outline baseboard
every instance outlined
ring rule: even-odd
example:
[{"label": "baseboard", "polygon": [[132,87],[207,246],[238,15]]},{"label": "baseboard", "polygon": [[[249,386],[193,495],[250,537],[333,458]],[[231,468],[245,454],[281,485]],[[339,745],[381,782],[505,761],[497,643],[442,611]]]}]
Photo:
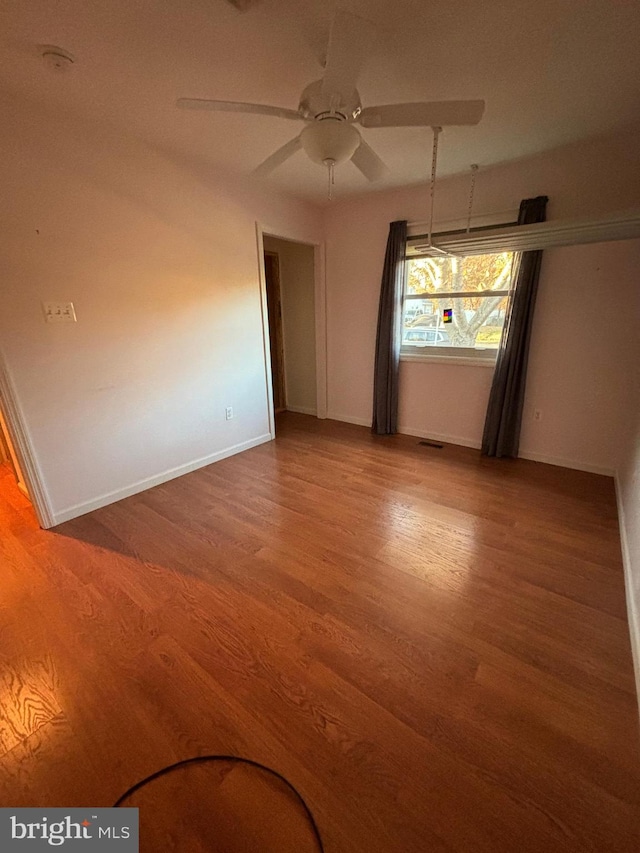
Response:
[{"label": "baseboard", "polygon": [[367,419],[329,412],[328,411],[327,418],[328,419],[362,426],[371,427],[371,418]]},{"label": "baseboard", "polygon": [[524,450],[519,450],[519,458],[586,472],[613,477],[615,476],[615,469],[605,466],[594,465],[576,460],[568,459],[564,457],[557,457]]},{"label": "baseboard", "polygon": [[[431,439],[440,442],[479,449],[480,443],[464,437],[436,433],[426,430],[417,430],[399,425],[398,430],[399,434],[415,437]],[[328,413],[328,419],[364,426],[371,428],[371,420],[332,413]]]},{"label": "baseboard", "polygon": [[181,466],[176,467],[149,478],[138,481],[122,489],[105,494],[90,501],[75,505],[59,512],[53,513],[53,522],[54,526],[108,505],[184,475],[193,471],[272,440],[270,434],[265,434],[255,438],[229,447],[210,455],[198,459]]},{"label": "baseboard", "polygon": [[[593,465],[574,460],[526,451],[519,451],[519,458],[571,469],[608,476],[614,476],[615,471],[607,467]],[[428,431],[417,431],[400,425],[399,432],[406,435],[416,436],[446,443],[477,449],[481,449],[481,441],[453,435],[435,433]]]},{"label": "baseboard", "polygon": [[626,521],[624,507],[622,500],[618,472],[616,472],[614,478],[620,533],[628,622],[634,669],[637,696],[640,714],[640,614],[636,605],[633,592],[631,558],[626,529]]},{"label": "baseboard", "polygon": [[[610,467],[594,465],[580,461],[530,451],[520,450],[519,458],[586,472],[613,477],[616,471]],[[479,440],[457,435],[435,433],[427,429],[417,429],[400,424],[397,431],[401,434],[429,439],[444,443],[456,445],[480,450],[481,444]],[[328,413],[327,417],[334,420],[371,427],[371,420],[334,413]]]},{"label": "baseboard", "polygon": [[312,407],[307,407],[295,406],[287,404],[286,411],[308,415],[317,416],[317,412],[316,408]]},{"label": "baseboard", "polygon": [[398,430],[401,434],[435,441],[450,444],[476,449],[480,449],[480,442],[464,437],[445,434],[435,433],[428,430],[418,430],[400,425]]}]

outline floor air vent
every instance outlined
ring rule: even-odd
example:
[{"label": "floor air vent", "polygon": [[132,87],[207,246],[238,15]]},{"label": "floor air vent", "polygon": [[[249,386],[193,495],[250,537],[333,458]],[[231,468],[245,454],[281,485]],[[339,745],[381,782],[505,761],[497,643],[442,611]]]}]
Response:
[{"label": "floor air vent", "polygon": [[433,441],[427,440],[421,440],[417,443],[420,445],[437,449],[443,449],[443,445]]}]

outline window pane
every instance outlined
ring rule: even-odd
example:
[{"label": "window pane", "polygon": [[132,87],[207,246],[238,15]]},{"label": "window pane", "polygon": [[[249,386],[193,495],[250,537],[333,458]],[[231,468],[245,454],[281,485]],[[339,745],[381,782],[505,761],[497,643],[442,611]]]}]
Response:
[{"label": "window pane", "polygon": [[509,288],[515,252],[502,252],[504,253],[473,256],[461,258],[421,258],[408,260],[408,269],[407,294],[417,294],[428,293],[433,294],[459,291],[469,292],[496,289],[504,290]]},{"label": "window pane", "polygon": [[480,296],[469,298],[456,298],[446,297],[406,301],[403,326],[403,345],[418,347],[456,347],[490,349],[497,349],[500,342],[508,300],[508,296]]},{"label": "window pane", "polygon": [[[491,296],[491,290],[506,290],[510,288],[515,252],[461,258],[422,258],[409,260],[406,294],[415,297],[404,300],[403,317],[403,347],[417,352],[424,347],[491,349],[498,349],[505,319],[508,297],[504,295]],[[444,296],[456,291],[468,294],[464,297]],[[414,298],[423,294],[425,298]]]}]

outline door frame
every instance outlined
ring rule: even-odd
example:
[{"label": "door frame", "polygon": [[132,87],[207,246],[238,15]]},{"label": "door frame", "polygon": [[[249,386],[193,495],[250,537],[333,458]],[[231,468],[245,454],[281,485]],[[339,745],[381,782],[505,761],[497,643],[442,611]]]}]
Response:
[{"label": "door frame", "polygon": [[43,529],[54,527],[54,515],[37,460],[15,388],[2,351],[0,349],[0,407],[9,439],[11,443],[39,524]]},{"label": "door frame", "polygon": [[266,282],[264,259],[264,235],[309,246],[314,249],[314,302],[315,324],[316,386],[316,417],[324,420],[327,416],[327,352],[326,267],[325,246],[324,242],[315,242],[305,239],[298,234],[286,233],[282,229],[271,227],[264,223],[256,222],[256,235],[263,335],[263,348],[265,368],[265,383],[269,422],[269,431],[272,439],[275,438],[275,423],[270,353],[270,344]]}]

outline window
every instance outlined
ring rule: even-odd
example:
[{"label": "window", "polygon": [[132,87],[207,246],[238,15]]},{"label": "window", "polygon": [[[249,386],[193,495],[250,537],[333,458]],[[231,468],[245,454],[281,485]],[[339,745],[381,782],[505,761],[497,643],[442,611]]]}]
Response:
[{"label": "window", "polygon": [[496,253],[462,257],[408,257],[403,304],[402,330],[402,355],[419,356],[469,357],[493,362],[500,343],[514,272],[519,255],[513,252]]}]

